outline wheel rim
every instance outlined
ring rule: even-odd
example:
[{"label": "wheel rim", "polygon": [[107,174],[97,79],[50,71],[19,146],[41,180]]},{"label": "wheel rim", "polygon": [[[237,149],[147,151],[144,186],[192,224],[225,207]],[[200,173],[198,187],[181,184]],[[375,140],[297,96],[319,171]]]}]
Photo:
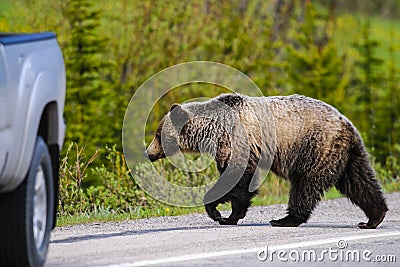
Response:
[{"label": "wheel rim", "polygon": [[47,213],[47,199],[46,188],[45,175],[42,166],[39,166],[36,173],[35,186],[34,198],[33,202],[34,206],[33,223],[33,231],[36,247],[39,251],[42,246],[44,239],[46,229]]}]

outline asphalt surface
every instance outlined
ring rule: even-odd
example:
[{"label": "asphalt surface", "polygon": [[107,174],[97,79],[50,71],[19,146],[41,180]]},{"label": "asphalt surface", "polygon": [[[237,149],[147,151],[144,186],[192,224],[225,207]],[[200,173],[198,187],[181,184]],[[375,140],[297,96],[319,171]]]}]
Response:
[{"label": "asphalt surface", "polygon": [[321,202],[308,222],[296,228],[274,228],[267,222],[271,219],[278,219],[285,215],[286,205],[276,205],[251,208],[244,219],[236,226],[221,226],[211,220],[205,213],[171,217],[163,217],[119,222],[97,223],[56,228],[52,233],[50,246],[46,266],[208,266],[277,266],[298,265],[302,266],[329,264],[329,266],[358,265],[381,266],[399,266],[400,260],[400,192],[386,195],[389,208],[386,218],[378,228],[373,230],[358,229],[357,224],[367,220],[362,211],[344,198]]}]

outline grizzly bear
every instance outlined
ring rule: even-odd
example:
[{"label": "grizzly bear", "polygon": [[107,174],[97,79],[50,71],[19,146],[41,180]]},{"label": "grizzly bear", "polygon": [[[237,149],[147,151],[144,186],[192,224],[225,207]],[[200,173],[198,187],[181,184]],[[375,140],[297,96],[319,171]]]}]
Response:
[{"label": "grizzly bear", "polygon": [[[145,155],[153,161],[181,152],[210,152],[214,157],[221,176],[212,189],[207,192],[204,198],[205,209],[210,217],[222,225],[236,225],[239,219],[243,219],[257,191],[251,189],[252,179],[257,176],[259,166],[270,167],[271,171],[290,182],[289,200],[286,217],[270,221],[271,226],[294,227],[306,222],[326,190],[334,186],[354,204],[359,206],[368,218],[368,222],[359,222],[358,227],[364,229],[376,228],[383,220],[388,209],[379,184],[376,178],[361,136],[351,122],[335,108],[321,101],[300,95],[263,97],[253,97],[237,94],[224,94],[204,102],[196,102],[173,105],[168,113],[161,121],[152,142],[146,150]],[[232,213],[228,218],[223,218],[217,208],[218,204],[231,201]]]}]

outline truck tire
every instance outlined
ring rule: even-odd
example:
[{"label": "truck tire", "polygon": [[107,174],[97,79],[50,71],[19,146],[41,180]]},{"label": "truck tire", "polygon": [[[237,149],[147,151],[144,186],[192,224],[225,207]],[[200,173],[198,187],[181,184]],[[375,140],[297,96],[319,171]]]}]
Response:
[{"label": "truck tire", "polygon": [[0,194],[0,266],[42,266],[45,261],[49,244],[50,232],[52,228],[54,205],[54,190],[51,157],[47,146],[43,139],[39,136],[36,141],[34,152],[30,167],[27,176],[21,185],[15,190],[9,193],[4,194]]}]

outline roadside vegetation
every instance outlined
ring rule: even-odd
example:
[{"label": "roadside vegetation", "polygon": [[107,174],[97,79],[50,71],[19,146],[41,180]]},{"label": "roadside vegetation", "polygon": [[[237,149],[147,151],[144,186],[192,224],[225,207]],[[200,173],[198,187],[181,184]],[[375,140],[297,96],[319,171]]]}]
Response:
[{"label": "roadside vegetation", "polygon": [[[362,134],[374,163],[377,175],[387,193],[400,190],[400,5],[397,0],[367,1],[322,0],[220,1],[216,0],[170,1],[45,0],[12,0],[0,2],[0,32],[22,32],[55,31],[64,54],[67,73],[67,91],[65,113],[67,128],[65,144],[61,159],[59,221],[60,225],[90,221],[166,216],[194,212],[204,212],[203,207],[193,208],[172,207],[152,199],[134,181],[135,172],[147,172],[150,165],[138,164],[129,171],[122,152],[121,131],[124,114],[130,99],[142,83],[152,75],[165,68],[183,62],[198,60],[221,62],[236,68],[250,77],[266,95],[286,95],[296,93],[320,99],[335,106],[352,121]],[[196,84],[176,88],[157,103],[146,126],[146,144],[150,142],[159,121],[172,104],[196,97],[213,97],[224,91],[213,86]],[[255,205],[286,203],[289,186],[287,182],[269,173],[254,201]],[[214,164],[204,173],[189,174],[175,169],[159,161],[156,166],[163,168],[165,178],[180,184],[203,182],[218,177]],[[331,190],[324,197],[329,198],[340,196],[338,192]]]}]

